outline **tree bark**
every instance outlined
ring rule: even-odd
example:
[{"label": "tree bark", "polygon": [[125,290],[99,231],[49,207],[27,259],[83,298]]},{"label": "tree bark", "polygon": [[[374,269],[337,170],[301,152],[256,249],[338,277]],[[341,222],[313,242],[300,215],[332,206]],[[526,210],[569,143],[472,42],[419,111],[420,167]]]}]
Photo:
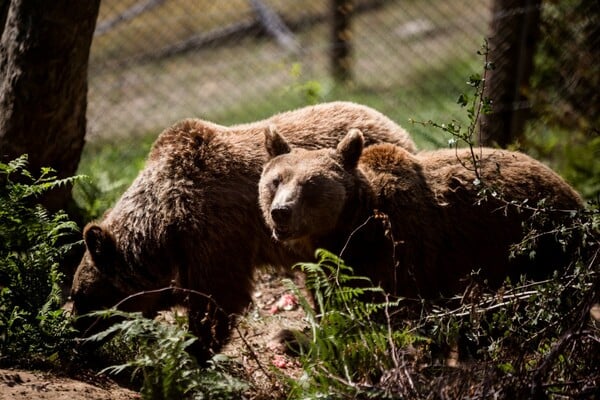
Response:
[{"label": "tree bark", "polygon": [[[36,175],[43,166],[55,168],[59,177],[72,176],[76,171],[83,147],[86,128],[87,86],[87,71],[90,47],[101,0],[72,1],[68,0],[11,0],[0,42],[0,161],[5,162],[25,153],[29,156],[30,170]],[[51,210],[64,209],[71,198],[70,188],[65,188],[48,194],[42,201]]]},{"label": "tree bark", "polygon": [[491,36],[489,40],[490,53],[489,58],[495,65],[495,69],[488,72],[485,95],[492,100],[492,113],[483,116],[481,123],[481,142],[485,145],[497,145],[504,147],[513,142],[523,133],[525,123],[530,114],[531,108],[527,98],[530,77],[533,69],[533,59],[539,28],[541,0],[495,0],[493,6],[493,16],[491,26]]}]

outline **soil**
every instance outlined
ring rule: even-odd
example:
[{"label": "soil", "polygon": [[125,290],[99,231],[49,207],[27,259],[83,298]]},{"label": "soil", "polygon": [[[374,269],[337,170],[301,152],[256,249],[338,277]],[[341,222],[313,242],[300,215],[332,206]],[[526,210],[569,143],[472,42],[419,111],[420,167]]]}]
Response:
[{"label": "soil", "polygon": [[107,400],[120,400],[141,399],[139,395],[133,391],[120,387],[112,381],[100,376],[95,377],[94,382],[86,382],[42,372],[34,372],[19,370],[0,369],[0,400],[30,400],[34,399],[57,400],[86,400],[90,399]]},{"label": "soil", "polygon": [[299,379],[302,373],[298,360],[294,357],[286,354],[286,346],[277,339],[277,335],[284,329],[301,331],[308,326],[305,313],[299,305],[289,304],[291,299],[297,300],[290,289],[290,285],[286,281],[292,281],[304,298],[311,299],[305,287],[302,275],[286,276],[275,273],[260,272],[257,276],[255,290],[253,296],[253,303],[246,315],[238,322],[230,342],[224,349],[223,353],[242,365],[244,378],[251,384],[250,398],[265,399],[288,398],[281,385],[284,377]]},{"label": "soil", "polygon": [[[282,345],[272,339],[282,329],[303,329],[306,324],[303,310],[293,302],[295,298],[285,283],[286,276],[272,272],[262,272],[257,274],[253,303],[246,314],[241,318],[235,329],[230,343],[221,352],[241,366],[240,376],[250,383],[250,398],[261,399],[273,399],[286,397],[281,386],[281,375],[297,378],[301,373],[297,360],[286,354]],[[55,400],[86,400],[90,399],[107,400],[120,400],[141,399],[140,395],[134,391],[120,386],[109,377],[90,372],[81,377],[73,378],[47,372],[28,371],[15,369],[0,369],[0,400],[30,400],[34,399]],[[300,276],[289,277],[301,288],[303,283]]]}]

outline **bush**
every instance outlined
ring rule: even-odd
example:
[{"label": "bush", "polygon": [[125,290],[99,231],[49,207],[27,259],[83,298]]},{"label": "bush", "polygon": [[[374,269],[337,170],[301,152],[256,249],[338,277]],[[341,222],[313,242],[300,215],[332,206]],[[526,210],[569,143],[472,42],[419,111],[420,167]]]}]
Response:
[{"label": "bush", "polygon": [[66,350],[73,333],[68,321],[60,308],[60,287],[63,277],[59,270],[59,264],[63,256],[72,248],[73,244],[65,243],[65,239],[78,230],[76,226],[63,211],[52,215],[36,202],[37,198],[47,191],[57,187],[73,183],[78,177],[58,180],[53,170],[44,167],[36,179],[26,168],[28,157],[24,155],[6,164],[0,162],[0,360],[4,363],[20,363],[27,364],[38,361],[51,361],[56,359],[61,351]]},{"label": "bush", "polygon": [[398,307],[398,301],[393,303],[386,301],[386,296],[381,288],[373,287],[369,278],[354,276],[352,269],[344,264],[343,260],[328,251],[321,249],[316,252],[318,263],[302,263],[297,265],[306,275],[306,286],[312,290],[315,300],[317,312],[297,288],[292,286],[307,316],[310,329],[310,337],[300,348],[300,359],[304,374],[300,380],[290,380],[290,398],[351,398],[381,394],[375,385],[386,371],[399,366],[401,357],[406,356],[408,347],[414,344],[426,342],[423,338],[411,332],[408,327],[401,329],[393,328],[389,316],[389,309]]},{"label": "bush", "polygon": [[173,324],[145,318],[139,313],[128,313],[115,310],[105,310],[92,313],[93,316],[108,318],[116,316],[124,320],[86,340],[93,341],[102,341],[117,333],[117,340],[127,344],[129,348],[135,349],[134,359],[119,365],[111,366],[100,371],[117,374],[130,369],[134,380],[140,374],[142,383],[141,392],[143,398],[156,400],[163,399],[237,399],[248,387],[245,383],[228,372],[229,360],[224,356],[216,356],[203,368],[199,367],[195,359],[187,353],[186,348],[197,339],[187,331],[184,317],[176,317]]}]

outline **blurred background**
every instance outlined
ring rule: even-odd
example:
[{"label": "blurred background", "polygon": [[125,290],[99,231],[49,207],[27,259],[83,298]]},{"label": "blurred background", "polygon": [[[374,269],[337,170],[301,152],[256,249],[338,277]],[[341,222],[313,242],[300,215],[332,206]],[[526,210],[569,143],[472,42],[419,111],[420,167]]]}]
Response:
[{"label": "blurred background", "polygon": [[[183,118],[195,117],[227,125],[261,119],[281,111],[324,101],[351,100],[374,107],[410,131],[421,149],[445,147],[450,137],[431,127],[413,124],[408,120],[469,123],[467,113],[456,103],[460,94],[471,90],[466,83],[470,76],[483,73],[484,59],[478,53],[485,39],[490,39],[490,59],[497,64],[488,95],[494,99],[494,109],[500,119],[488,121],[489,144],[521,149],[551,164],[588,198],[598,197],[600,186],[600,141],[598,133],[599,27],[597,1],[431,0],[226,0],[103,0],[92,45],[89,76],[87,144],[80,169],[85,173],[92,171],[104,189],[127,184],[139,169],[151,143],[164,128]],[[114,176],[102,176],[102,172],[113,160],[120,168]],[[123,161],[131,157],[130,172]]]},{"label": "blurred background", "polygon": [[[405,126],[409,118],[424,119],[443,117],[456,111],[455,100],[469,75],[481,69],[482,62],[476,54],[488,33],[491,17],[490,1],[447,0],[413,1],[358,0],[336,2],[343,6],[348,5],[348,26],[339,31],[349,48],[349,54],[340,56],[340,63],[346,62],[347,77],[334,75],[332,64],[336,49],[333,41],[335,20],[332,16],[332,0],[230,0],[226,1],[146,0],[103,0],[92,47],[89,77],[88,136],[127,135],[158,131],[181,118],[196,117],[224,124],[257,120],[277,112],[316,102],[340,99],[351,100],[371,105]],[[440,143],[437,137],[425,137],[432,147]]]}]

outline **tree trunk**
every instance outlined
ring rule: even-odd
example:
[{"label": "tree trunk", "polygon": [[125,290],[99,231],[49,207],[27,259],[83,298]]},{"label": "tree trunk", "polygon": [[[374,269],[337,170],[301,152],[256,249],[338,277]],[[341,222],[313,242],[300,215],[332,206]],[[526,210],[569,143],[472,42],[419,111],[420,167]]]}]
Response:
[{"label": "tree trunk", "polygon": [[[0,161],[5,162],[25,153],[29,155],[30,170],[37,175],[41,166],[47,166],[56,169],[59,177],[72,176],[76,171],[83,147],[86,128],[87,86],[87,71],[90,48],[95,24],[99,9],[100,0],[73,1],[69,0],[11,0],[0,41]],[[51,210],[64,209],[71,198],[70,187],[47,194],[42,202]],[[0,0],[0,5],[7,4]]]},{"label": "tree trunk", "polygon": [[527,98],[529,82],[533,67],[533,59],[539,28],[541,0],[495,0],[493,6],[493,16],[491,26],[491,36],[489,41],[490,53],[489,58],[495,65],[495,69],[488,72],[485,95],[492,100],[492,113],[483,116],[481,123],[481,142],[485,145],[497,145],[504,147],[513,142],[522,135],[525,123],[530,113],[531,108]]}]

